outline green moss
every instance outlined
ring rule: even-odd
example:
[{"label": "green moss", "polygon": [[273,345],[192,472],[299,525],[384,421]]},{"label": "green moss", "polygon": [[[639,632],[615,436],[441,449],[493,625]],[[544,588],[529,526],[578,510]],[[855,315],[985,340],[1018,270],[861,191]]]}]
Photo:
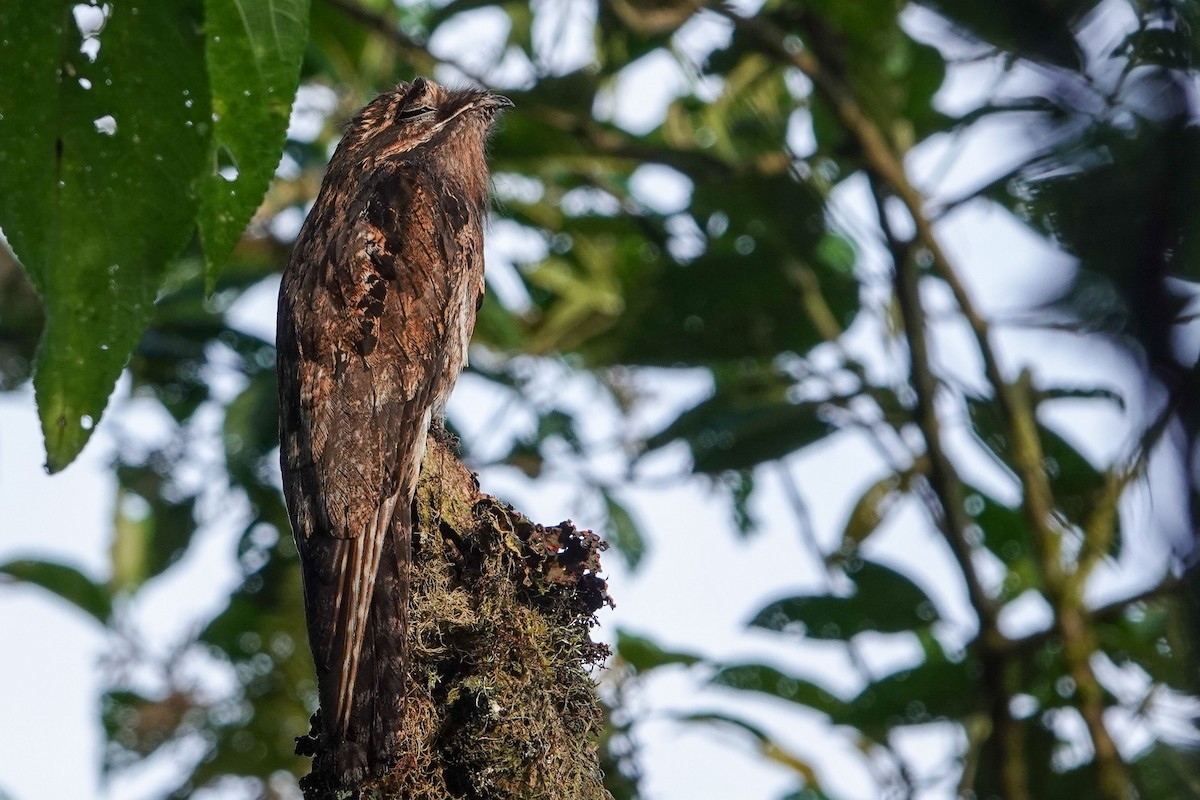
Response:
[{"label": "green moss", "polygon": [[[413,596],[410,611],[410,685],[401,739],[405,743],[395,771],[363,787],[359,796],[413,800],[600,800],[611,797],[603,786],[595,742],[604,718],[588,668],[604,659],[608,649],[591,641],[589,632],[599,607],[609,602],[604,582],[597,577],[603,543],[593,533],[577,531],[569,521],[553,527],[537,526],[505,504],[480,493],[477,482],[445,444],[431,437],[417,497],[418,535],[414,551]],[[331,796],[321,775],[305,780],[308,799]]]}]

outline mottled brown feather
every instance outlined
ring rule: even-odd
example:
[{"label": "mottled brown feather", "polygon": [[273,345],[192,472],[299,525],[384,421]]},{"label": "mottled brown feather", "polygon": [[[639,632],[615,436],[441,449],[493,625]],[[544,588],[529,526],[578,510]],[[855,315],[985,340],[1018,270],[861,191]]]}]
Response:
[{"label": "mottled brown feather", "polygon": [[388,768],[396,755],[391,735],[403,710],[404,660],[411,561],[412,503],[428,428],[441,415],[455,380],[466,363],[466,349],[483,289],[483,236],[487,180],[485,145],[496,113],[510,103],[484,91],[452,91],[420,79],[378,97],[350,122],[295,245],[281,285],[278,319],[281,460],[286,498],[303,569],[305,608],[318,679],[323,731],[342,780],[348,784]]}]

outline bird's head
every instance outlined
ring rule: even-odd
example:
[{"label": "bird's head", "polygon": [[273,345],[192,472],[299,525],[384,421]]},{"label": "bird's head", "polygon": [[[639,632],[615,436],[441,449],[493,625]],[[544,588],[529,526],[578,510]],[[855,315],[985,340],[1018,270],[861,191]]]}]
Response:
[{"label": "bird's head", "polygon": [[480,89],[449,89],[424,78],[418,78],[410,83],[401,83],[392,90],[381,94],[359,112],[348,124],[343,141],[361,159],[375,163],[451,147],[464,147],[481,154],[499,111],[514,105],[508,98]]}]

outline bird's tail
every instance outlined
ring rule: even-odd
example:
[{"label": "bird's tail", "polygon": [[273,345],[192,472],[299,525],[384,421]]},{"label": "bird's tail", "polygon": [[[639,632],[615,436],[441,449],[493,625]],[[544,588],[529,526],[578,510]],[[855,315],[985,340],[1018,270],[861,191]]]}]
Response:
[{"label": "bird's tail", "polygon": [[335,773],[342,785],[353,785],[367,777],[382,774],[394,764],[397,754],[397,732],[402,721],[405,687],[412,528],[410,503],[394,508],[391,502],[384,504],[372,528],[357,538],[338,540],[341,565],[336,571],[338,585],[334,616],[339,622],[331,628],[334,640],[328,643],[327,673],[318,677],[325,731],[331,740]]}]

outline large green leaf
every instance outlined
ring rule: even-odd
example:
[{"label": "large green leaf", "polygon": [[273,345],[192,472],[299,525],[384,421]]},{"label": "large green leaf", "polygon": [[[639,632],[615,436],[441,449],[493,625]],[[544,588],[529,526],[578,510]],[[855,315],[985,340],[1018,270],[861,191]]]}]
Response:
[{"label": "large green leaf", "polygon": [[900,671],[869,684],[851,701],[842,701],[820,686],[762,664],[742,664],[723,668],[712,678],[715,684],[736,689],[759,692],[811,708],[830,717],[832,723],[852,726],[879,742],[885,740],[888,731],[895,727],[925,723],[940,719],[960,719],[978,710],[979,696],[976,685],[980,665],[970,659],[952,661],[946,658],[937,644],[927,634],[922,639],[927,659],[917,667]]},{"label": "large green leaf", "polygon": [[624,631],[617,631],[617,652],[620,658],[637,672],[646,672],[663,666],[674,665],[690,666],[700,661],[699,657],[692,654],[665,650],[651,639]]},{"label": "large green leaf", "polygon": [[950,660],[928,632],[919,635],[926,654],[925,662],[913,668],[901,670],[869,684],[846,707],[845,714],[835,718],[835,722],[852,725],[878,741],[883,741],[892,728],[948,719],[962,719],[980,710],[981,700],[978,684],[981,666],[974,658]]},{"label": "large green leaf", "polygon": [[308,33],[308,0],[205,0],[206,62],[211,89],[213,124],[209,166],[200,185],[200,229],[207,261],[206,281],[210,290],[214,286],[218,267],[228,255],[265,194],[279,162]]},{"label": "large green leaf", "polygon": [[112,612],[112,597],[106,588],[92,580],[75,568],[54,562],[35,560],[14,560],[0,566],[0,573],[18,581],[41,587],[90,615],[102,623],[106,623]]},{"label": "large green leaf", "polygon": [[739,690],[761,692],[794,703],[800,704],[837,719],[846,713],[846,704],[827,690],[806,680],[789,675],[773,667],[760,664],[742,664],[723,668],[714,675],[712,682],[717,685]]},{"label": "large green leaf", "polygon": [[811,638],[845,640],[868,630],[891,633],[909,631],[929,625],[938,618],[936,608],[921,589],[905,576],[883,565],[865,561],[851,574],[857,588],[855,595],[848,597],[826,596],[795,596],[772,602],[759,611],[750,622],[751,626],[775,631],[802,632]]},{"label": "large green leaf", "polygon": [[685,440],[692,452],[694,470],[702,474],[751,468],[761,463],[780,458],[829,436],[836,429],[818,415],[819,404],[790,402],[774,393],[763,394],[723,391],[684,412],[666,428],[646,441],[647,448],[653,450],[677,440]]},{"label": "large green leaf", "polygon": [[192,185],[202,166],[210,123],[207,80],[203,67],[202,12],[198,0],[165,3],[133,0],[112,6],[93,61],[80,52],[81,36],[71,14],[73,6],[95,17],[102,9],[68,2],[0,4],[0,101],[0,226],[46,305],[47,322],[36,365],[35,385],[50,472],[65,468],[84,446],[103,411],[115,381],[147,323],[166,263],[180,252],[192,234],[196,205]]},{"label": "large green leaf", "polygon": [[771,175],[718,176],[710,172],[688,175],[697,181],[691,213],[698,228],[706,232],[705,251],[690,262],[663,257],[623,277],[626,311],[616,323],[603,354],[623,363],[670,366],[752,358],[769,358],[781,353],[805,353],[824,340],[805,311],[805,284],[800,276],[807,267],[818,282],[836,323],[848,327],[858,310],[857,287],[845,247],[834,245],[826,228],[822,196],[811,186],[785,174]]},{"label": "large green leaf", "polygon": [[1013,0],[1003,3],[978,2],[974,0],[920,0],[920,4],[940,13],[962,31],[991,46],[1011,51],[1024,58],[1045,62],[1070,69],[1080,69],[1083,65],[1080,47],[1076,41],[1072,29],[1098,0],[1060,0],[1056,2],[1044,2],[1040,0]]},{"label": "large green leaf", "polygon": [[610,492],[606,490],[601,492],[605,505],[608,524],[605,531],[607,540],[625,559],[631,570],[636,570],[646,553],[647,545],[639,525],[630,511]]}]

